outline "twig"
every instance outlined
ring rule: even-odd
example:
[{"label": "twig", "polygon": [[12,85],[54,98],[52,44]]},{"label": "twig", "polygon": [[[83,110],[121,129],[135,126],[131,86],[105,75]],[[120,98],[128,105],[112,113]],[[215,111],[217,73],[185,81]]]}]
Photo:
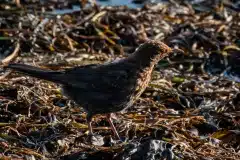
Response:
[{"label": "twig", "polygon": [[17,57],[20,47],[20,43],[18,41],[16,45],[16,46],[13,52],[11,53],[13,54],[11,54],[7,57],[1,61],[1,64],[6,65],[7,64],[12,60]]}]

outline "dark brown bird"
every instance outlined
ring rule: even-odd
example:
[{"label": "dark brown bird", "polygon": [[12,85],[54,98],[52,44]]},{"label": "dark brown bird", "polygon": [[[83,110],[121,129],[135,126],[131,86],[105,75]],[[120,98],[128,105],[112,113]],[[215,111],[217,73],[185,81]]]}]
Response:
[{"label": "dark brown bird", "polygon": [[157,62],[169,54],[173,50],[162,42],[150,40],[142,45],[132,54],[127,58],[100,65],[89,65],[68,69],[64,71],[53,71],[42,69],[28,65],[22,64],[10,64],[5,68],[10,68],[34,77],[54,82],[62,85],[63,93],[73,100],[78,104],[83,107],[87,114],[87,121],[90,134],[93,134],[91,123],[92,117],[97,114],[106,114],[108,120],[115,135],[119,138],[119,136],[111,120],[111,113],[121,111],[131,106],[134,102],[143,92],[149,83],[154,66]]}]

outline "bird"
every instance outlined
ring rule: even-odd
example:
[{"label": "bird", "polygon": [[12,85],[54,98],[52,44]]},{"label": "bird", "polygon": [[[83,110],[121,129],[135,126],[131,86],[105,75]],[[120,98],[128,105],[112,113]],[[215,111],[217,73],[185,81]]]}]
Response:
[{"label": "bird", "polygon": [[86,119],[88,125],[89,135],[93,135],[92,122],[92,118],[97,114],[104,114],[106,117],[115,136],[119,139],[121,139],[112,121],[112,113],[123,111],[132,106],[133,104],[140,96],[146,88],[151,78],[151,74],[156,64],[162,59],[171,53],[178,50],[171,48],[163,42],[155,40],[148,40],[137,48],[134,53],[130,54],[128,57],[115,61],[99,64],[92,64],[80,66],[58,71],[49,70],[25,64],[17,63],[10,63],[4,68],[14,70],[30,76],[60,84],[63,94],[73,100],[77,104],[82,107],[87,114]]}]

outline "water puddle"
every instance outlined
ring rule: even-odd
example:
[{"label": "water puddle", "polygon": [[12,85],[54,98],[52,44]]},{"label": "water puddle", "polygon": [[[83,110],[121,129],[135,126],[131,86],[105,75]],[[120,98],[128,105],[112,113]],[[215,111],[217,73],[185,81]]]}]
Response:
[{"label": "water puddle", "polygon": [[[133,3],[133,0],[97,0],[97,4],[101,6],[122,6],[124,5],[130,8],[139,8],[143,6],[144,5],[144,0],[143,1],[143,3]],[[79,11],[81,9],[79,5],[72,5],[72,8],[70,9],[57,9],[53,11],[53,14],[64,14],[71,13],[77,11]],[[149,1],[152,2],[156,2],[154,1]],[[147,1],[145,0],[145,1],[146,3]]]}]

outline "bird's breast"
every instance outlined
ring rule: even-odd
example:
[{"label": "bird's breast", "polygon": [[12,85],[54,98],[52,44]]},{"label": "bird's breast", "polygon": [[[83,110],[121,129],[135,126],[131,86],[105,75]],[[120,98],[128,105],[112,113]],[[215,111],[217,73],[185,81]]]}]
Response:
[{"label": "bird's breast", "polygon": [[148,67],[150,68],[145,68],[140,72],[139,73],[137,81],[137,83],[134,98],[135,96],[135,100],[140,97],[141,94],[143,93],[151,79],[152,68]]}]

